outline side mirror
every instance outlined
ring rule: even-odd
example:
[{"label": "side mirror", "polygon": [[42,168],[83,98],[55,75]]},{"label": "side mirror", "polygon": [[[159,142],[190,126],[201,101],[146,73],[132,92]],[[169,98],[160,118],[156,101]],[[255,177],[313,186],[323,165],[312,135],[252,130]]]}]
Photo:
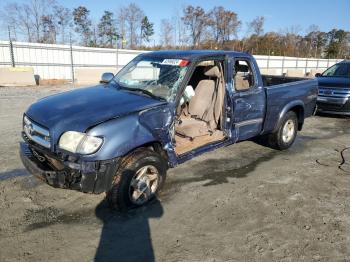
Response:
[{"label": "side mirror", "polygon": [[315,77],[321,77],[321,73],[317,73],[316,72]]},{"label": "side mirror", "polygon": [[103,73],[100,81],[101,84],[107,84],[114,78],[114,74],[109,72],[105,72],[107,73]]}]

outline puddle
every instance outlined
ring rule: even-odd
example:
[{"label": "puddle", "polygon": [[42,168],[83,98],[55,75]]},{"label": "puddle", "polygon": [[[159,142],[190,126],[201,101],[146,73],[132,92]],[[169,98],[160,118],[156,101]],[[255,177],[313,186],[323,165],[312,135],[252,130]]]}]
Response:
[{"label": "puddle", "polygon": [[14,170],[0,173],[0,181],[4,181],[10,179],[18,177],[30,176],[30,174],[24,169],[16,169]]},{"label": "puddle", "polygon": [[[245,154],[241,154],[240,159],[229,158],[215,159],[208,159],[196,163],[186,168],[179,167],[179,168],[173,172],[185,172],[190,169],[191,175],[192,176],[184,178],[177,178],[176,174],[166,182],[161,194],[162,198],[179,190],[182,185],[189,183],[206,181],[202,186],[212,186],[226,183],[230,183],[229,178],[236,178],[238,179],[247,177],[251,173],[262,163],[272,160],[274,157],[282,153],[278,151],[270,151],[264,154],[254,156],[249,156]],[[251,161],[246,164],[247,159]]]},{"label": "puddle", "polygon": [[28,221],[30,223],[25,228],[24,232],[31,231],[39,229],[44,228],[57,224],[66,224],[83,223],[81,222],[95,217],[95,211],[91,209],[85,209],[70,213],[64,213],[63,211],[53,207],[48,207],[41,209],[27,209],[24,217],[24,221]]},{"label": "puddle", "polygon": [[155,199],[144,206],[132,209],[127,212],[120,212],[110,209],[106,201],[102,201],[98,206],[92,208],[88,207],[84,209],[80,209],[73,212],[65,212],[54,207],[50,207],[38,209],[27,209],[23,219],[26,225],[24,232],[32,231],[48,227],[59,224],[90,224],[94,223],[113,224],[120,225],[124,223],[132,222],[133,218],[138,220],[142,217],[157,217],[160,212],[161,205],[158,199]]},{"label": "puddle", "polygon": [[[198,161],[191,165],[192,160],[183,166],[181,165],[172,171],[165,184],[164,188],[160,194],[161,198],[165,201],[169,200],[171,195],[180,191],[183,185],[191,183],[204,182],[201,186],[210,186],[228,183],[234,183],[230,178],[243,179],[249,176],[259,165],[272,160],[276,157],[280,157],[282,161],[288,161],[292,155],[304,153],[303,152],[307,149],[305,141],[317,139],[311,136],[305,136],[300,139],[299,137],[290,149],[283,151],[274,150],[260,145],[259,148],[248,149],[242,148],[236,148],[240,151],[237,154],[222,158],[217,158],[205,159],[202,161]],[[175,174],[177,173],[182,173],[181,177]]]}]

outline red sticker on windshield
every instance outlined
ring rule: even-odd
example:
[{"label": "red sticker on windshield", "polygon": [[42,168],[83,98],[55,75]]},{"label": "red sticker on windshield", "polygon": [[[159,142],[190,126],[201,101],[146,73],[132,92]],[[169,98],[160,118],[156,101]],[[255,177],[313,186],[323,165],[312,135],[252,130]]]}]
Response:
[{"label": "red sticker on windshield", "polygon": [[181,60],[181,62],[179,64],[180,67],[184,67],[188,65],[189,63],[189,61],[187,60]]}]

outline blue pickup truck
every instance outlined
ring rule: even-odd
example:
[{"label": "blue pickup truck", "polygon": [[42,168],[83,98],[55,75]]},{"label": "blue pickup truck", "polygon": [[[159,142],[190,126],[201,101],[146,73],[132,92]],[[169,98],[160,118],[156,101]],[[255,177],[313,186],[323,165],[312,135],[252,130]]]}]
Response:
[{"label": "blue pickup truck", "polygon": [[83,192],[96,193],[107,192],[106,197],[113,208],[127,209],[145,204],[156,195],[164,183],[167,169],[175,166],[203,153],[241,141],[256,138],[277,150],[285,150],[293,144],[298,130],[302,129],[305,118],[310,117],[315,110],[318,87],[317,80],[310,80],[272,76],[262,76],[255,60],[251,55],[238,52],[197,50],[199,51],[164,51],[144,53],[134,59],[115,75],[108,73],[103,74],[100,85],[94,87],[82,88],[44,98],[31,105],[23,116],[23,141],[20,145],[20,155],[23,163],[29,172],[55,187],[75,189]]}]

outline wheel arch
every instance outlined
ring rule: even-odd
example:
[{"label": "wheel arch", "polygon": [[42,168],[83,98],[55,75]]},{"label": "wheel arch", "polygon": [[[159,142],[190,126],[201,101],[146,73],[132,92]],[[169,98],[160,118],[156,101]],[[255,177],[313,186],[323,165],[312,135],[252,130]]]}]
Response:
[{"label": "wheel arch", "polygon": [[167,152],[166,151],[163,147],[161,142],[154,140],[155,141],[150,141],[143,144],[141,144],[129,150],[123,157],[126,157],[136,151],[144,149],[149,149],[157,153],[166,161],[167,161],[167,167],[168,165],[168,161],[169,161]]},{"label": "wheel arch", "polygon": [[282,110],[279,115],[278,120],[274,129],[276,132],[279,127],[283,118],[287,113],[291,111],[295,112],[296,115],[298,120],[298,131],[301,131],[304,123],[305,115],[305,108],[304,103],[300,100],[296,100],[298,101],[293,101],[287,104]]}]

